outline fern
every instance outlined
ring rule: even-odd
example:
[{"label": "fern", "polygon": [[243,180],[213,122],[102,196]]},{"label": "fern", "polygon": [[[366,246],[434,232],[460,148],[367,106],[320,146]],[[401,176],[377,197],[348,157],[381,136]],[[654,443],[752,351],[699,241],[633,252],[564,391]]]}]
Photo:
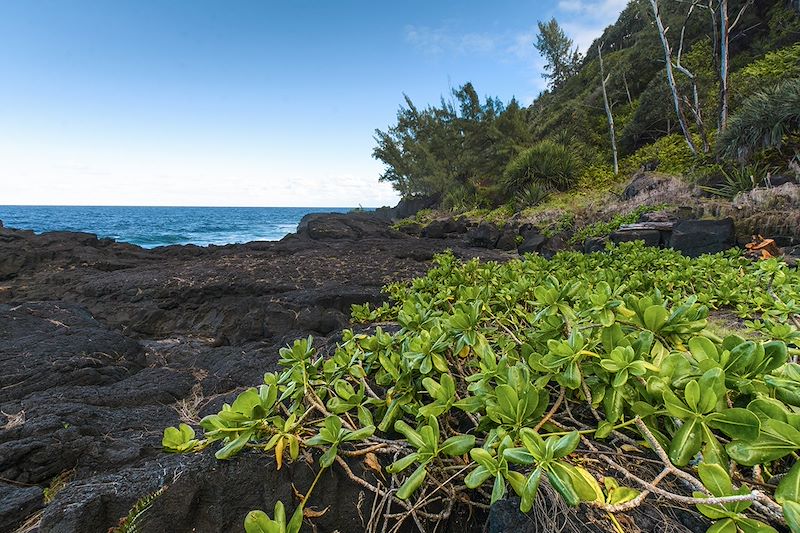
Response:
[{"label": "fern", "polygon": [[162,495],[167,487],[161,487],[160,489],[137,500],[126,517],[120,520],[119,526],[110,530],[109,533],[137,533],[143,522],[144,516],[158,497]]}]

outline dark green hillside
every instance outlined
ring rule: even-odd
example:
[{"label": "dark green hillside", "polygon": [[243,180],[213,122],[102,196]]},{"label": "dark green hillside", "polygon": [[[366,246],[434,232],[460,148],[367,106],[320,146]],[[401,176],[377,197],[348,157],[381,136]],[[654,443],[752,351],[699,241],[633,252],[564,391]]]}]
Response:
[{"label": "dark green hillside", "polygon": [[[745,161],[727,155],[728,147],[714,145],[721,123],[721,46],[717,1],[713,13],[704,5],[662,0],[657,6],[671,51],[678,96],[697,154],[693,153],[683,136],[665,71],[665,57],[650,0],[633,0],[619,17],[585,53],[578,66],[525,110],[514,100],[506,104],[490,97],[482,100],[469,82],[436,105],[420,108],[408,99],[398,112],[397,124],[376,132],[377,145],[372,155],[387,165],[381,179],[391,182],[403,195],[440,194],[443,208],[457,210],[492,207],[508,203],[516,209],[540,203],[551,190],[599,188],[628,176],[651,158],[659,161],[659,170],[703,181],[721,175],[721,170],[742,165]],[[752,95],[800,74],[800,11],[783,0],[751,3],[735,0],[728,5],[730,27],[728,92],[729,116],[734,117]],[[797,154],[780,143],[752,153],[748,163],[763,163],[762,169],[785,171]],[[599,51],[601,46],[608,100],[615,127],[620,161],[620,176],[614,177],[608,119],[604,104]],[[553,143],[567,148],[574,158],[560,160]],[[533,169],[528,149],[533,148],[544,163]],[[790,149],[797,130],[790,128],[784,132]]]}]

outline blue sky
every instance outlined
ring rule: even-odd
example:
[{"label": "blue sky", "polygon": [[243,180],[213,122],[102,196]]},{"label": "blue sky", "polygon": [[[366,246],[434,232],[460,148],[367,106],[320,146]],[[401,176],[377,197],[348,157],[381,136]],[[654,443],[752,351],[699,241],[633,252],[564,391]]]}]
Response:
[{"label": "blue sky", "polygon": [[395,203],[397,197],[388,184],[377,182],[382,165],[371,158],[373,129],[391,125],[404,91],[418,104],[436,103],[449,88],[471,80],[480,94],[531,101],[543,87],[541,61],[532,45],[538,21],[555,16],[583,50],[619,14],[626,0],[564,0],[549,2],[468,1],[330,2],[95,0],[4,0],[0,10],[0,204],[139,205],[375,206]]}]

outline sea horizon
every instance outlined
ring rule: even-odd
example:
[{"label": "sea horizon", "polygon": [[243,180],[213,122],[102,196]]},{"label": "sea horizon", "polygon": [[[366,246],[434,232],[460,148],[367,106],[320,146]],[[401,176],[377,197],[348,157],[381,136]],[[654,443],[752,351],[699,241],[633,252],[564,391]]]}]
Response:
[{"label": "sea horizon", "polygon": [[362,209],[370,212],[375,208],[355,207],[337,207],[165,206],[55,205],[0,205],[0,220],[5,227],[32,231],[39,233],[58,231],[80,232],[94,234],[101,238],[107,238],[148,248],[154,248],[162,246],[191,244],[199,246],[237,244],[255,241],[276,241],[295,231],[302,217],[311,213],[344,213]]}]

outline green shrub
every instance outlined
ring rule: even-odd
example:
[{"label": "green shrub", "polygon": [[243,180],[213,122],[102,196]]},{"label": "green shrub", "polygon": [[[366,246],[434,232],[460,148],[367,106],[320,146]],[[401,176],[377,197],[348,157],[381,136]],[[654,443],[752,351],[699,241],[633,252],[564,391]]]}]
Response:
[{"label": "green shrub", "polygon": [[782,82],[776,86],[759,91],[746,99],[738,110],[730,119],[727,128],[717,138],[717,151],[724,157],[747,160],[760,150],[772,148],[780,149],[788,142],[790,149],[797,151],[800,146],[797,139],[791,138],[800,134],[800,78]]},{"label": "green shrub", "polygon": [[[643,166],[653,161],[658,160],[658,171],[666,174],[679,175],[687,174],[692,169],[704,162],[692,153],[682,135],[672,134],[661,138],[651,144],[641,148],[620,162],[620,175],[629,176],[635,173]],[[698,136],[694,141],[699,145],[701,141]]]},{"label": "green shrub", "polygon": [[[165,440],[187,454],[212,446],[218,459],[229,459],[245,451],[274,457],[277,469],[285,461],[299,461],[303,470],[317,464],[317,476],[287,522],[288,510],[277,504],[272,518],[259,510],[247,515],[247,532],[298,531],[315,484],[329,468],[338,469],[375,495],[388,494],[394,505],[430,517],[419,529],[431,531],[454,510],[448,502],[488,506],[510,493],[518,495],[521,512],[529,512],[537,499],[560,497],[567,506],[587,505],[616,513],[618,504],[631,502],[630,509],[655,496],[646,492],[668,472],[680,471],[690,490],[675,482],[660,484],[658,498],[666,504],[692,505],[717,523],[711,531],[733,531],[738,523],[748,525],[740,531],[775,531],[758,520],[781,524],[781,514],[795,532],[799,523],[794,504],[800,500],[800,465],[795,459],[800,447],[800,366],[796,362],[800,338],[791,318],[800,313],[800,272],[775,259],[753,262],[734,251],[692,259],[673,251],[626,243],[595,254],[559,253],[550,261],[534,255],[504,263],[457,260],[452,253],[439,255],[426,276],[388,287],[393,303],[380,317],[397,323],[389,330],[345,330],[335,344],[318,351],[309,337],[280,350],[277,369],[263,376],[263,384],[245,391],[200,422],[202,438],[178,427],[165,431]],[[732,333],[723,338],[708,330],[709,312],[724,307],[757,326],[763,336],[749,340]],[[381,512],[388,530],[408,515]],[[385,480],[377,487],[356,476],[371,476],[361,462]],[[372,312],[360,306],[354,309],[359,319],[371,319]],[[748,508],[759,500],[771,513]],[[706,498],[734,496],[734,500],[707,502]],[[538,491],[542,477],[547,479],[548,492]],[[608,461],[597,461],[598,451],[606,451]],[[734,489],[728,472],[736,472]],[[643,469],[643,460],[657,464]]]},{"label": "green shrub", "polygon": [[417,212],[414,216],[415,221],[422,224],[426,224],[430,222],[435,216],[435,212],[431,209],[422,209]]},{"label": "green shrub", "polygon": [[569,148],[551,141],[543,141],[522,152],[509,163],[503,175],[504,190],[510,195],[514,195],[524,190],[532,184],[536,184],[547,189],[567,190],[575,185],[578,167],[577,161]]},{"label": "green shrub", "polygon": [[766,87],[773,86],[785,80],[800,77],[800,43],[767,53],[764,57],[753,62],[731,75],[731,105],[734,112],[747,97]]},{"label": "green shrub", "polygon": [[580,173],[578,180],[579,186],[583,188],[595,188],[609,185],[619,181],[621,175],[615,175],[611,164],[600,165],[596,164],[592,164],[584,167]]}]

